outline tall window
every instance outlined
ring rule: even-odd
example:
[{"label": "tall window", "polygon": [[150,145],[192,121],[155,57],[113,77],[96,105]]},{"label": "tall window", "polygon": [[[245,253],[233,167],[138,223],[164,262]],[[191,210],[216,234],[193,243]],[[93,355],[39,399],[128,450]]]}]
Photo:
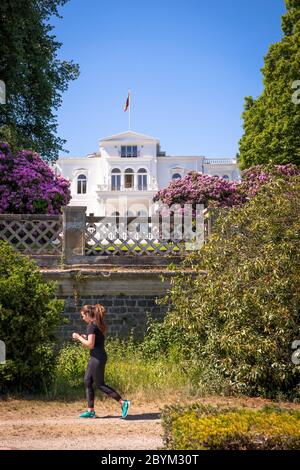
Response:
[{"label": "tall window", "polygon": [[121,146],[121,157],[127,157],[125,158],[132,157],[137,157],[137,146]]},{"label": "tall window", "polygon": [[178,173],[174,173],[172,177],[172,180],[176,181],[177,180],[181,178],[181,175]]},{"label": "tall window", "polygon": [[85,175],[82,174],[78,176],[77,181],[77,193],[80,194],[86,194],[87,188],[87,179]]},{"label": "tall window", "polygon": [[125,173],[124,178],[125,176],[124,184],[125,188],[133,188],[134,186],[134,173],[133,169],[129,168],[128,167],[125,171]]},{"label": "tall window", "polygon": [[121,170],[116,168],[112,170],[111,179],[111,189],[114,190],[120,190],[121,184]]},{"label": "tall window", "polygon": [[147,173],[146,169],[139,169],[138,172],[138,190],[146,190],[147,188]]}]

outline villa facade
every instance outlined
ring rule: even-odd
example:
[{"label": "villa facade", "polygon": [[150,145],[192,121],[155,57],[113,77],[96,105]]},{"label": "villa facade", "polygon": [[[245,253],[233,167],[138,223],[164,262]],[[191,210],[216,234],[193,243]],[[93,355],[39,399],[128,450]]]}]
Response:
[{"label": "villa facade", "polygon": [[232,181],[240,181],[240,174],[236,160],[232,158],[207,158],[203,156],[171,156],[161,151],[159,139],[131,131],[127,131],[101,139],[98,152],[83,157],[59,158],[54,166],[55,171],[71,181],[71,192],[72,198],[69,205],[74,206],[87,206],[87,215],[102,216],[120,215],[125,216],[152,215],[156,209],[156,205],[152,200],[157,191],[168,186],[171,181],[183,177],[191,170],[210,175],[216,175]]}]

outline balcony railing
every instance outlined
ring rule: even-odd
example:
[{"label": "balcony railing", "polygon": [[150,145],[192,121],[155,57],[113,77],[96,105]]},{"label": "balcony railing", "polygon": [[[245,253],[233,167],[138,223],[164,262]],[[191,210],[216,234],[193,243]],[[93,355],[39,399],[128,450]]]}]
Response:
[{"label": "balcony railing", "polygon": [[102,184],[98,185],[98,190],[101,191],[150,191],[148,190],[156,191],[158,190],[158,186],[157,185],[153,185],[145,187],[139,185],[135,187],[127,187],[127,188],[121,185],[122,186],[113,187],[107,184]]},{"label": "balcony railing", "polygon": [[237,164],[237,163],[236,159],[224,158],[205,158],[203,163],[206,164]]}]

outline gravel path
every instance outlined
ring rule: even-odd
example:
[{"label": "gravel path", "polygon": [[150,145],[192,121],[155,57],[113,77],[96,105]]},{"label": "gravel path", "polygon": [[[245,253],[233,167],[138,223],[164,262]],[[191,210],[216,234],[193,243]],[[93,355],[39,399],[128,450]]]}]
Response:
[{"label": "gravel path", "polygon": [[[32,400],[18,400],[10,399],[6,401],[0,401],[0,449],[47,449],[51,450],[58,449],[71,450],[76,449],[91,450],[155,450],[162,447],[162,429],[160,419],[161,408],[168,403],[133,400],[129,414],[125,420],[120,419],[120,412],[119,405],[113,401],[108,399],[96,401],[97,419],[81,419],[77,416],[86,409],[85,402],[51,402]],[[272,401],[257,398],[207,397],[199,400],[203,403],[214,405],[259,407]],[[288,403],[272,403],[287,408],[300,409],[300,404]],[[169,399],[169,404],[178,402],[177,396]],[[185,402],[195,402],[195,399],[190,398]]]},{"label": "gravel path", "polygon": [[55,410],[50,404],[26,403],[12,401],[4,413],[5,402],[0,402],[0,449],[71,449],[117,450],[156,449],[162,446],[160,416],[158,406],[131,406],[129,416],[124,420],[120,418],[118,406],[99,403],[97,410],[97,419],[81,419],[76,416],[86,408],[76,404],[56,404]]}]

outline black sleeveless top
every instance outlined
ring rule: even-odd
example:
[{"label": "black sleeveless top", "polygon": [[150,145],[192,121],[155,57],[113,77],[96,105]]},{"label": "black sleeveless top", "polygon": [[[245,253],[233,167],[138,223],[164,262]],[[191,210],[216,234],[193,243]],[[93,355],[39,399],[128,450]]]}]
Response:
[{"label": "black sleeveless top", "polygon": [[107,355],[104,346],[105,339],[104,335],[100,330],[96,324],[92,322],[88,324],[87,329],[87,335],[91,334],[95,334],[95,341],[94,348],[90,350],[90,356],[94,357],[102,361],[107,359]]}]

